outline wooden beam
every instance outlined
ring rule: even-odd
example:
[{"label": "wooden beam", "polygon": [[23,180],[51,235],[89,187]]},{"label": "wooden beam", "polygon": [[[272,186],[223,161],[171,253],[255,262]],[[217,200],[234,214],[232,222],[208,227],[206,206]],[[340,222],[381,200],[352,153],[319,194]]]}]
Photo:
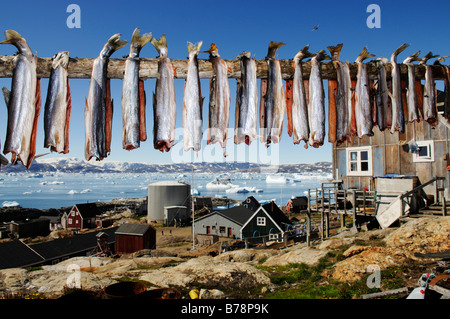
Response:
[{"label": "wooden beam", "polygon": [[[87,79],[90,78],[94,59],[90,58],[71,58],[69,63],[68,72],[69,78]],[[158,74],[158,58],[141,58],[139,75],[141,80],[153,78],[157,78]],[[109,59],[108,70],[108,77],[112,79],[122,79],[126,60],[125,58]],[[0,78],[7,78],[12,77],[13,71],[13,62],[14,56],[0,56]],[[47,78],[50,76],[51,64],[51,58],[38,58],[37,71],[38,78]],[[175,70],[175,78],[185,79],[187,74],[187,64],[188,60],[176,59],[171,59]],[[211,78],[213,75],[213,70],[211,62],[206,59],[198,59],[200,78]],[[336,70],[334,66],[331,62],[323,62],[321,65],[321,72],[323,79],[336,79]],[[294,67],[292,60],[280,60],[283,79],[290,79],[293,77]],[[239,78],[241,75],[239,60],[225,60],[229,68],[228,78]],[[268,68],[267,60],[257,60],[257,78],[267,78]],[[377,79],[377,70],[375,62],[370,62],[366,63],[370,79]],[[432,68],[434,79],[439,80],[444,79],[443,74],[442,67],[433,65]],[[303,78],[309,78],[312,63],[308,62],[302,62]],[[421,65],[416,65],[415,69],[416,79],[424,79],[425,75],[425,67]],[[351,76],[352,78],[356,78],[357,70],[357,63],[349,63]],[[400,64],[401,76],[407,78],[407,65]],[[390,74],[391,68],[390,64],[386,65],[387,74]]]}]

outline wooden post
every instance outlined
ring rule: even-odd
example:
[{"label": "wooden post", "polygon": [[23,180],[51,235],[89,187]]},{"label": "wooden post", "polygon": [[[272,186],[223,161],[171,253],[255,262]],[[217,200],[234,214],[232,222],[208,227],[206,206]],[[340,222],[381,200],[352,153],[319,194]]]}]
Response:
[{"label": "wooden post", "polygon": [[356,190],[354,190],[352,191],[353,195],[353,201],[354,199],[353,209],[353,228],[356,229],[357,229],[356,226],[356,211],[357,211],[356,209],[357,203]]},{"label": "wooden post", "polygon": [[309,188],[308,191],[308,199],[307,218],[307,223],[306,235],[306,239],[307,245],[309,248],[310,244],[310,240],[311,224],[311,192]]},{"label": "wooden post", "polygon": [[321,205],[320,209],[321,219],[321,238],[323,241],[324,237],[324,188],[322,183],[321,186]]}]

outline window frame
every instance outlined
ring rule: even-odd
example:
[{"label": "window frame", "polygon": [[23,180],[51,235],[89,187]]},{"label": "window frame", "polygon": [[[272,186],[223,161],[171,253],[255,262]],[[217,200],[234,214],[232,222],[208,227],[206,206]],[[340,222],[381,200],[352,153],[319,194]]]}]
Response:
[{"label": "window frame", "polygon": [[259,226],[266,226],[266,217],[257,217],[256,220],[256,225]]},{"label": "window frame", "polygon": [[434,156],[434,140],[426,140],[422,141],[415,141],[419,148],[423,147],[428,147],[426,148],[430,151],[429,152],[428,156],[419,156],[419,152],[413,152],[413,162],[419,163],[422,162],[424,163],[429,162],[433,162],[435,161]]},{"label": "window frame", "polygon": [[[364,146],[362,147],[350,147],[346,149],[346,154],[347,176],[373,176],[373,158],[372,147],[368,146]],[[355,152],[359,155],[356,160],[357,166],[357,170],[352,172],[351,168],[351,164],[355,162],[355,160],[351,160],[351,153]],[[366,171],[361,170],[361,162],[367,162],[368,166],[368,170]],[[367,160],[361,160],[361,152],[367,152]]]}]

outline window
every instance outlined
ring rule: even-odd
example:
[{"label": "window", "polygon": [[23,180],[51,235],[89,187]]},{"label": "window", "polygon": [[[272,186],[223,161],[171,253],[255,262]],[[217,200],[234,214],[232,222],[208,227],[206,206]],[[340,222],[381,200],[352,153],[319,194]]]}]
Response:
[{"label": "window", "polygon": [[369,147],[354,147],[347,149],[347,175],[354,176],[368,176],[372,175],[372,149]]},{"label": "window", "polygon": [[257,217],[257,226],[266,226],[266,218],[264,217]]},{"label": "window", "polygon": [[225,227],[224,226],[220,226],[219,230],[221,234],[222,233],[225,233]]},{"label": "window", "polygon": [[277,235],[279,234],[269,234],[269,240],[277,240],[279,236]]},{"label": "window", "polygon": [[413,154],[413,161],[416,162],[433,162],[434,160],[434,143],[431,139],[431,141],[416,141],[418,148]]}]

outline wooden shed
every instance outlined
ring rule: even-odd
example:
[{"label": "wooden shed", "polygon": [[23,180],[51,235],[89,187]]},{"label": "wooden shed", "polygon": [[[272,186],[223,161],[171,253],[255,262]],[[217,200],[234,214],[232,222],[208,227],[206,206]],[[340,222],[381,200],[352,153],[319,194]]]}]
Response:
[{"label": "wooden shed", "polygon": [[96,204],[94,203],[84,203],[82,204],[77,204],[73,206],[71,210],[67,213],[63,213],[62,219],[63,227],[68,228],[76,229],[91,228],[96,228],[96,220],[97,216],[101,213]]},{"label": "wooden shed", "polygon": [[135,252],[140,250],[147,249],[156,249],[156,232],[155,228],[150,225],[142,224],[123,224],[115,231],[115,252],[118,254],[127,254]]},{"label": "wooden shed", "polygon": [[[435,127],[425,121],[405,123],[405,129],[403,133],[398,132],[392,133],[387,129],[381,132],[377,126],[373,126],[373,137],[365,136],[361,138],[354,136],[351,141],[338,145],[333,142],[332,155],[334,178],[343,180],[347,189],[356,189],[377,190],[377,179],[383,177],[393,178],[398,177],[412,179],[416,186],[427,182],[436,177],[446,178],[444,188],[448,188],[447,166],[449,166],[449,131],[450,123],[439,114],[439,122]],[[436,197],[436,187],[431,185],[424,191],[429,194]],[[438,97],[438,110],[442,113],[442,93]]]}]

